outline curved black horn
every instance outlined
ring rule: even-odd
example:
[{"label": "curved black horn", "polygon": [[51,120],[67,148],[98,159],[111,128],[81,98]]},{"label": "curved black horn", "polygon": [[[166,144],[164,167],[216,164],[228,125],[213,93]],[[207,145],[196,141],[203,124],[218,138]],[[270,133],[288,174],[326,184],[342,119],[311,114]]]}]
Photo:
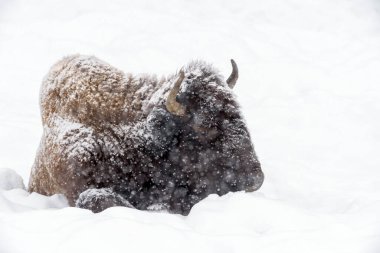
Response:
[{"label": "curved black horn", "polygon": [[185,107],[176,101],[176,97],[179,91],[180,87],[181,84],[185,77],[183,70],[181,70],[179,74],[180,74],[173,87],[170,91],[166,101],[166,107],[169,112],[178,116],[184,116],[185,114]]},{"label": "curved black horn", "polygon": [[235,85],[237,81],[238,77],[238,68],[236,63],[232,58],[231,60],[232,68],[232,72],[228,79],[226,81],[228,85],[231,89],[234,88]]}]

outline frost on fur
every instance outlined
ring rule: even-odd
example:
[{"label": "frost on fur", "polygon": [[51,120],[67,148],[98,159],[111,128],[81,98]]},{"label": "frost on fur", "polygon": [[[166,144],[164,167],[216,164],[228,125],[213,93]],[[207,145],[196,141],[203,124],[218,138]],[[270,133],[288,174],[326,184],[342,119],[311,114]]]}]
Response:
[{"label": "frost on fur", "polygon": [[103,188],[101,189],[89,189],[81,193],[75,204],[77,207],[84,208],[88,209],[96,213],[100,212],[110,207],[121,206],[132,207],[132,205],[124,198],[120,195],[116,193],[110,188]]}]

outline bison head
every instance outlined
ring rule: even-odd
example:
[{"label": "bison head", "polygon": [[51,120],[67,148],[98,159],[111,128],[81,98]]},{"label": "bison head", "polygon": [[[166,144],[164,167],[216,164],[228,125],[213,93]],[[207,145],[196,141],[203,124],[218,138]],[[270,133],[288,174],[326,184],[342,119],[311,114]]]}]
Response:
[{"label": "bison head", "polygon": [[235,62],[231,60],[233,68],[231,76],[225,82],[221,75],[211,66],[202,62],[193,62],[179,72],[172,80],[172,87],[168,92],[167,98],[164,104],[164,109],[155,110],[150,119],[154,124],[154,134],[161,146],[162,154],[166,161],[160,171],[161,175],[165,175],[173,185],[170,203],[172,211],[176,212],[187,213],[194,204],[211,193],[222,195],[232,191],[255,191],[262,185],[264,177],[258,160],[253,147],[249,133],[232,90],[238,78],[238,71]]}]

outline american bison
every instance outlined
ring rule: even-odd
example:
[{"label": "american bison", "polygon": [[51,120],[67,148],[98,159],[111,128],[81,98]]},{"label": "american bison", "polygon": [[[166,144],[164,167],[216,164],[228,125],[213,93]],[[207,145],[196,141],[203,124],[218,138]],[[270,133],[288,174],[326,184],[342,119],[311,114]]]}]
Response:
[{"label": "american bison", "polygon": [[238,78],[238,71],[235,62],[231,59],[233,70],[226,82],[216,69],[202,61],[192,61],[170,77],[158,79],[155,75],[138,75],[127,74],[92,56],[75,55],[64,58],[52,67],[42,84],[40,98],[42,120],[44,129],[41,141],[31,173],[29,190],[48,195],[59,193],[66,195],[70,205],[89,209],[98,212],[112,206],[127,206],[142,210],[164,209],[172,213],[188,214],[192,206],[210,194],[224,195],[229,192],[257,190],[262,184],[264,177],[238,104],[232,90]]}]

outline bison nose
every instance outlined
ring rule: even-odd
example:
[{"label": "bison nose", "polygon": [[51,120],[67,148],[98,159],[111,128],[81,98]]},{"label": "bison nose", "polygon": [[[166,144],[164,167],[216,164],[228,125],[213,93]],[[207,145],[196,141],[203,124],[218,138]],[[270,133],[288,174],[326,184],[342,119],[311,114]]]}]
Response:
[{"label": "bison nose", "polygon": [[252,178],[252,184],[245,189],[246,192],[252,192],[257,190],[262,186],[264,179],[264,175],[260,168],[256,175]]}]

